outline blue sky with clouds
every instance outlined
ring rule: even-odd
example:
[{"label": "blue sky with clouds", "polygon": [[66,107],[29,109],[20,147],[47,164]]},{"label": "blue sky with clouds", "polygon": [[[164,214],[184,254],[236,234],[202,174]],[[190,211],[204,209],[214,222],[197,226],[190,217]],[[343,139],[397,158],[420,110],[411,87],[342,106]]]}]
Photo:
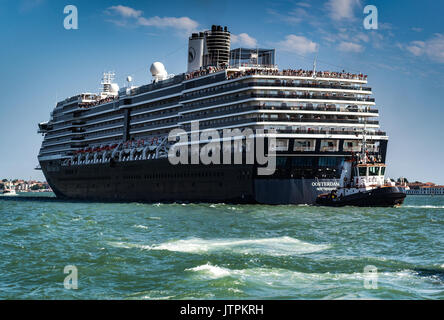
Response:
[{"label": "blue sky with clouds", "polygon": [[[409,178],[444,183],[443,112],[444,72],[444,2],[431,0],[416,1],[384,0],[246,1],[219,0],[159,1],[120,1],[0,0],[0,38],[2,45],[0,52],[0,84],[2,96],[0,104],[0,124],[2,131],[0,138],[0,177],[43,178],[40,172],[34,170],[42,137],[37,134],[37,123],[48,119],[56,101],[83,91],[98,91],[102,72],[108,70],[116,71],[118,83],[122,86],[127,75],[132,75],[137,85],[151,82],[148,68],[153,61],[162,61],[170,74],[185,72],[187,55],[187,36],[191,31],[208,29],[212,24],[227,25],[233,35],[233,46],[277,48],[277,62],[280,68],[310,68],[317,53],[319,70],[345,70],[367,74],[380,112],[382,129],[389,133],[388,174],[392,177],[405,176]],[[72,3],[78,8],[79,30],[64,30],[64,6]],[[366,30],[363,26],[363,7],[374,4],[378,10],[378,30]]]}]

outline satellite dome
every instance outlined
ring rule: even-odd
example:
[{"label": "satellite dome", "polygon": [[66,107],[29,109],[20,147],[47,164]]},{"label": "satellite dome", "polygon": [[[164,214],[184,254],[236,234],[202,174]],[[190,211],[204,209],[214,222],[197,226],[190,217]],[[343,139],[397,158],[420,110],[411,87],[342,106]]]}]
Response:
[{"label": "satellite dome", "polygon": [[114,83],[113,82],[110,86],[111,88],[111,92],[116,93],[119,91],[119,87],[118,84]]},{"label": "satellite dome", "polygon": [[132,82],[132,80],[133,80],[131,76],[129,76],[126,78],[127,82]]},{"label": "satellite dome", "polygon": [[158,80],[162,80],[167,78],[167,72],[164,65],[160,62],[155,62],[151,65],[150,70],[152,76]]}]

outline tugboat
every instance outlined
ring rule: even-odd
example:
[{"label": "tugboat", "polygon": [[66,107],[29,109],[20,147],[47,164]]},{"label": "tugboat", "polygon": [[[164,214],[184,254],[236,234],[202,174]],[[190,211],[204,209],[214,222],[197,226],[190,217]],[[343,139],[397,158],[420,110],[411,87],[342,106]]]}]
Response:
[{"label": "tugboat", "polygon": [[394,182],[384,179],[386,165],[377,161],[374,157],[370,157],[366,149],[366,137],[364,128],[362,147],[362,153],[354,156],[349,160],[345,161],[340,181],[340,186],[329,193],[319,195],[316,200],[316,205],[327,206],[353,206],[368,207],[372,206],[385,207],[396,207],[401,205],[407,195],[403,189],[396,186]]}]

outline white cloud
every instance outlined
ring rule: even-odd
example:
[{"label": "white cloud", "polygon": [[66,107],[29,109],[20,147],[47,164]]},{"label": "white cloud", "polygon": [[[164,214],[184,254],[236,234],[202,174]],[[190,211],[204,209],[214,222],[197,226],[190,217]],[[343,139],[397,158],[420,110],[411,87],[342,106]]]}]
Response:
[{"label": "white cloud", "polygon": [[444,34],[435,34],[434,37],[425,41],[412,41],[409,45],[405,46],[405,49],[415,56],[426,56],[432,61],[440,63],[444,63]]},{"label": "white cloud", "polygon": [[345,19],[355,19],[354,12],[355,7],[360,6],[360,0],[329,0],[326,4],[326,8],[329,13],[329,15],[333,20],[338,21]]},{"label": "white cloud", "polygon": [[242,33],[238,35],[232,34],[231,35],[231,39],[232,43],[246,46],[247,47],[253,48],[257,47],[257,40],[246,33]]},{"label": "white cloud", "polygon": [[365,42],[369,42],[370,40],[368,35],[363,33],[358,33],[355,37],[356,40]]},{"label": "white cloud", "polygon": [[291,25],[295,25],[300,23],[304,21],[310,24],[311,25],[317,24],[316,17],[313,16],[308,13],[307,9],[303,9],[308,7],[304,6],[300,6],[299,4],[299,7],[297,7],[290,11],[286,11],[284,15],[274,10],[268,9],[267,11],[276,21],[283,22],[287,23]]},{"label": "white cloud", "polygon": [[383,22],[379,22],[378,25],[378,29],[383,30],[393,30],[394,28],[394,27],[391,23]]},{"label": "white cloud", "polygon": [[46,2],[46,0],[22,0],[19,8],[21,12],[25,12],[30,11],[35,8]]},{"label": "white cloud", "polygon": [[345,52],[356,52],[354,53],[362,52],[364,49],[365,48],[361,45],[356,43],[350,42],[346,42],[344,41],[340,43],[338,47],[339,50]]},{"label": "white cloud", "polygon": [[295,52],[299,54],[304,54],[316,52],[318,47],[318,44],[308,39],[303,36],[299,36],[291,34],[286,36],[286,39],[277,43],[278,46],[281,50],[291,52]]},{"label": "white cloud", "polygon": [[416,56],[419,56],[423,54],[424,52],[425,42],[421,41],[412,41],[406,48],[409,52]]},{"label": "white cloud", "polygon": [[189,33],[196,30],[199,24],[195,21],[187,17],[165,17],[161,18],[161,17],[156,16],[149,18],[140,17],[137,21],[139,25],[146,26],[152,26],[162,28],[166,28],[170,27],[178,29],[183,31]]},{"label": "white cloud", "polygon": [[300,3],[296,3],[296,5],[301,7],[310,8],[311,6],[311,4],[304,2],[298,2]]},{"label": "white cloud", "polygon": [[123,17],[128,18],[137,18],[141,16],[142,15],[142,11],[140,10],[136,10],[130,7],[127,7],[122,5],[118,5],[116,6],[112,6],[107,9],[107,13],[112,14],[117,14]]},{"label": "white cloud", "polygon": [[113,6],[106,9],[105,13],[109,15],[117,16],[122,20],[108,20],[120,26],[125,26],[131,23],[134,25],[154,27],[161,28],[173,28],[179,31],[184,34],[188,35],[192,32],[196,30],[199,24],[195,21],[188,17],[160,17],[156,16],[147,18],[142,16],[144,11],[139,10],[129,7],[121,5]]}]

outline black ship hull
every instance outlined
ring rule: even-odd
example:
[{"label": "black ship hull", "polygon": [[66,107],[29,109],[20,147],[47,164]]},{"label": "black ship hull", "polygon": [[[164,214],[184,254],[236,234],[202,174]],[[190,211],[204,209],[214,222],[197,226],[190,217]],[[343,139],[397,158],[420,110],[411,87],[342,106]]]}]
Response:
[{"label": "black ship hull", "polygon": [[339,180],[335,178],[293,178],[287,175],[257,176],[257,167],[253,165],[242,164],[236,165],[171,165],[167,159],[158,159],[83,165],[61,166],[59,161],[41,162],[42,169],[49,184],[58,198],[67,199],[102,201],[169,202],[189,202],[281,204],[314,204],[318,195],[333,190],[339,186]]},{"label": "black ship hull", "polygon": [[406,196],[405,192],[403,192],[397,187],[383,187],[381,188],[377,188],[366,192],[362,192],[350,195],[340,198],[332,198],[330,194],[321,196],[316,199],[316,204],[323,206],[333,206],[337,207],[344,206],[376,207],[391,207],[398,206],[402,204]]}]

